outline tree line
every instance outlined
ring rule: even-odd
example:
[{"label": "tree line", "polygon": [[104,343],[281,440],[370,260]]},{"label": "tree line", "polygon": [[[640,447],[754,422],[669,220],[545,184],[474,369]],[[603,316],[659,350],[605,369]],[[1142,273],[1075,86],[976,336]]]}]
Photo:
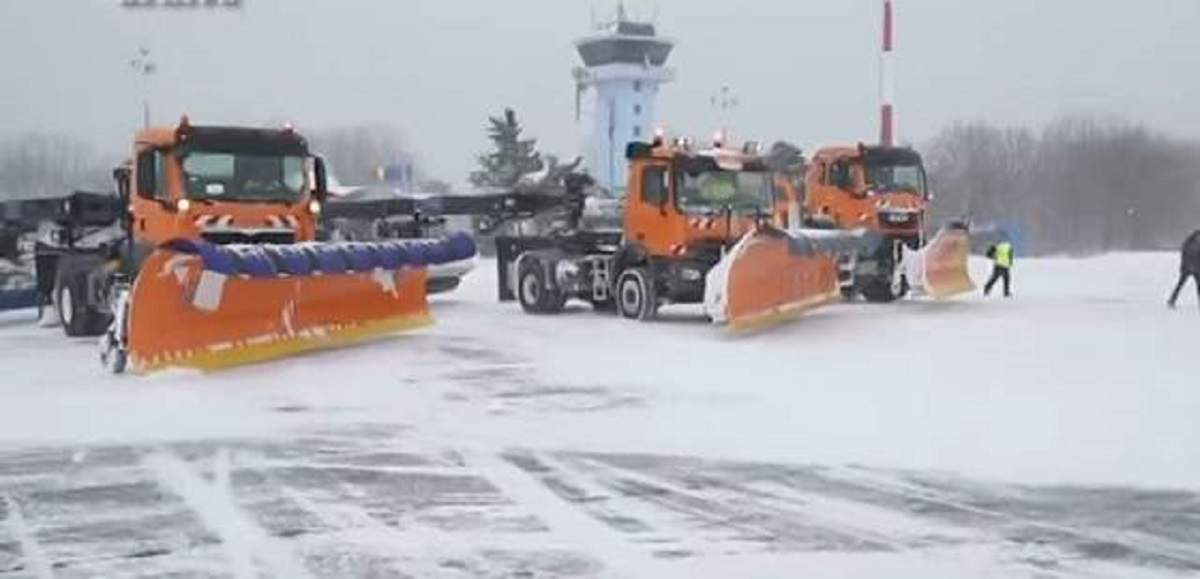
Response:
[{"label": "tree line", "polygon": [[1176,249],[1183,238],[1200,226],[1200,142],[1173,139],[1142,126],[1121,121],[1090,118],[1064,118],[1047,123],[1038,130],[981,123],[961,123],[943,130],[923,149],[934,195],[934,222],[966,216],[978,224],[994,223],[1008,230],[1027,253],[1083,253],[1124,250]]},{"label": "tree line", "polygon": [[[86,140],[70,135],[42,133],[26,133],[0,136],[0,199],[59,197],[76,190],[112,191],[111,171],[128,152],[128,144],[117,150],[100,152]],[[340,182],[347,185],[363,185],[380,182],[380,168],[403,173],[414,189],[439,193],[449,192],[449,184],[428,177],[406,144],[399,129],[383,124],[364,124],[360,125],[303,131],[313,150],[324,156]]]}]

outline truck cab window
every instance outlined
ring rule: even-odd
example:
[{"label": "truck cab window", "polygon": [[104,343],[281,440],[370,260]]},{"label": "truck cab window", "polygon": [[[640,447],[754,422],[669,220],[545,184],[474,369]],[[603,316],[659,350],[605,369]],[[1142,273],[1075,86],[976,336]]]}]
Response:
[{"label": "truck cab window", "polygon": [[660,205],[666,202],[669,192],[667,182],[667,171],[665,167],[660,166],[644,167],[642,173],[642,200],[649,204]]},{"label": "truck cab window", "polygon": [[153,155],[155,170],[155,198],[162,200],[170,200],[170,192],[166,180],[167,169],[166,164],[166,155],[163,151],[155,150]]},{"label": "truck cab window", "polygon": [[154,151],[144,151],[138,154],[136,161],[136,171],[137,175],[136,184],[137,196],[148,199],[152,199],[156,197],[159,183],[158,170]]}]

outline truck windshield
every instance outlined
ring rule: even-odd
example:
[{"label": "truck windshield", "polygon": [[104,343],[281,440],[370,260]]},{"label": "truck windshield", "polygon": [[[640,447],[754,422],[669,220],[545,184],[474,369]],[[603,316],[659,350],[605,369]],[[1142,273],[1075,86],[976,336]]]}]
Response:
[{"label": "truck windshield", "polygon": [[925,196],[925,176],[922,167],[918,164],[869,164],[868,169],[868,184],[871,188],[879,191],[894,192],[905,191]]},{"label": "truck windshield", "polygon": [[272,156],[219,152],[191,151],[182,158],[182,166],[187,196],[194,199],[295,202],[301,198],[306,180],[306,169],[305,158],[298,156]]},{"label": "truck windshield", "polygon": [[709,213],[723,211],[727,208],[739,213],[751,213],[759,211],[769,211],[773,193],[773,181],[769,172],[729,171],[716,169],[693,173],[686,171],[681,171],[678,196],[680,209],[687,213]]}]

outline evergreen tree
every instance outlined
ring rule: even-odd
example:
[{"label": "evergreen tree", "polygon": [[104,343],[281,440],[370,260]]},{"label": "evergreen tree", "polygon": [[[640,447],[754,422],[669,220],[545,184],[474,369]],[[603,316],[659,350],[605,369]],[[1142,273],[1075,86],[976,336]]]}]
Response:
[{"label": "evergreen tree", "polygon": [[494,151],[478,156],[479,169],[471,173],[469,179],[472,184],[479,188],[510,188],[516,185],[523,176],[542,170],[544,165],[540,155],[536,149],[536,139],[521,139],[522,128],[513,109],[505,109],[503,117],[489,117],[488,137],[494,143]]}]

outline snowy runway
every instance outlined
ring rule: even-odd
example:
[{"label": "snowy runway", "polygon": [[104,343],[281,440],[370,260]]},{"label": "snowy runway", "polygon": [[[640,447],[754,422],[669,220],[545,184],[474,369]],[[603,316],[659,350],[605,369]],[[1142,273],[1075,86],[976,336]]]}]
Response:
[{"label": "snowy runway", "polygon": [[1200,316],[1191,300],[1170,312],[1162,304],[1175,272],[1174,255],[1144,254],[1081,260],[1031,260],[1017,264],[1015,300],[967,298],[951,303],[847,304],[828,308],[767,333],[733,338],[698,321],[688,308],[666,310],[666,319],[646,326],[596,314],[582,306],[558,317],[526,316],[515,305],[494,303],[493,273],[485,262],[460,290],[435,302],[437,328],[376,343],[213,375],[169,374],[143,379],[102,375],[91,341],[72,341],[18,313],[0,317],[0,352],[7,377],[0,378],[0,577],[256,576],[566,577],[667,576],[965,577],[1158,577],[1200,571],[1200,392],[1193,377]]}]

